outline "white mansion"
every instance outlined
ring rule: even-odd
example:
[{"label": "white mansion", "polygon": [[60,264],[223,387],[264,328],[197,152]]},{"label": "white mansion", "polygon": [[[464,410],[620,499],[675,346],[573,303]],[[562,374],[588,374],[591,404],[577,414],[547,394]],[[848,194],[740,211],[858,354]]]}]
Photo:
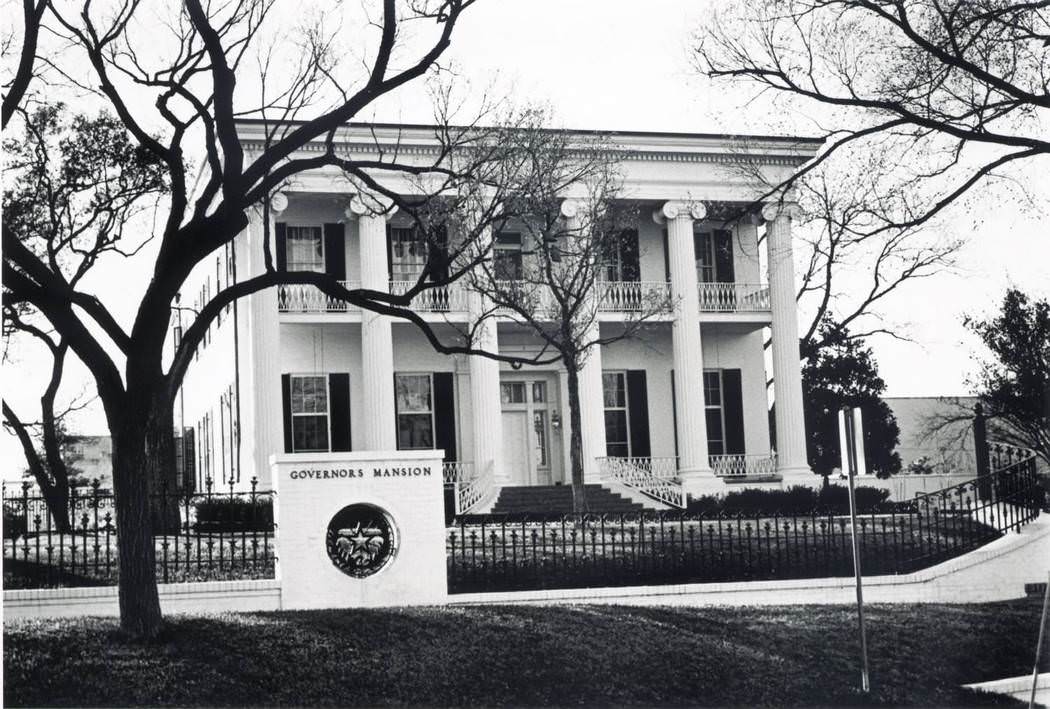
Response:
[{"label": "white mansion", "polygon": [[[600,291],[600,330],[617,331],[645,293],[661,292],[672,305],[646,325],[645,335],[593,349],[581,373],[582,434],[586,479],[656,507],[684,504],[684,495],[719,492],[735,481],[790,482],[810,473],[806,458],[791,231],[791,204],[772,201],[751,218],[727,228],[718,210],[755,201],[764,187],[737,168],[742,143],[722,135],[621,132],[611,137],[624,156],[622,198],[641,214],[631,235],[638,241],[612,265]],[[457,482],[460,511],[486,511],[504,487],[561,485],[569,482],[569,420],[565,371],[556,366],[512,366],[485,357],[437,354],[413,324],[350,307],[309,286],[293,285],[263,291],[229,307],[209,331],[186,378],[174,417],[184,436],[177,444],[185,484],[246,485],[253,476],[269,488],[269,457],[276,453],[436,448],[444,450],[446,480]],[[187,310],[235,280],[263,272],[263,234],[269,232],[277,268],[323,270],[352,287],[403,289],[414,283],[426,256],[402,217],[353,213],[348,184],[334,170],[303,174],[274,201],[268,231],[257,212],[245,233],[198,271],[197,291],[182,295]],[[766,184],[775,184],[817,154],[821,140],[753,136],[745,142],[750,164],[758,164]],[[388,144],[408,156],[436,152],[433,129],[422,126],[346,126],[334,139],[362,154]],[[457,282],[421,293],[411,306],[440,332],[476,317],[478,296]],[[508,318],[483,327],[480,348],[526,356],[541,346],[528,329]],[[499,258],[520,259],[520,237],[500,232],[493,241]],[[262,127],[246,120],[240,130],[247,147],[262,139]],[[776,403],[775,439],[771,438],[767,380],[772,378]],[[773,333],[770,359],[763,348],[765,327]]]}]

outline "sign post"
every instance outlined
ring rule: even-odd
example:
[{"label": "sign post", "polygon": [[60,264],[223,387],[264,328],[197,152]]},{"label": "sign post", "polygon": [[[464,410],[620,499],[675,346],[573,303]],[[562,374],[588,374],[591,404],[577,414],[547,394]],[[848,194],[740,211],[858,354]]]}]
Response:
[{"label": "sign post", "polygon": [[860,554],[860,542],[857,530],[857,517],[854,479],[863,458],[863,447],[858,452],[858,443],[862,440],[854,425],[860,421],[859,411],[845,408],[840,411],[840,439],[844,438],[844,449],[848,467],[848,492],[851,526],[852,549],[858,611],[858,628],[860,640],[862,665],[861,677],[862,689],[866,693],[870,691],[868,662]]}]

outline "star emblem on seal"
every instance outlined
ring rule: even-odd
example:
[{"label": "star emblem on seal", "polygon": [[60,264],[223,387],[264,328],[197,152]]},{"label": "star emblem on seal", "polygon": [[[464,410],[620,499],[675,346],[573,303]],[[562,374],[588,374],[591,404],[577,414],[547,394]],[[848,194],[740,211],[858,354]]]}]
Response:
[{"label": "star emblem on seal", "polygon": [[390,516],[382,509],[371,504],[359,503],[342,508],[329,522],[326,538],[326,546],[329,557],[334,565],[349,576],[363,578],[376,573],[392,559],[396,552],[396,529]]}]

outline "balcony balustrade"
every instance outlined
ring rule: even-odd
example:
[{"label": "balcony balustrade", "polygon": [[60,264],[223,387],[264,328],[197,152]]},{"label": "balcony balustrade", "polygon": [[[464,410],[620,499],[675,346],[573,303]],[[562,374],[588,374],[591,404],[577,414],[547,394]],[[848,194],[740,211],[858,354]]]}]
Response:
[{"label": "balcony balustrade", "polygon": [[771,307],[768,286],[761,284],[733,283],[717,283],[707,282],[698,284],[698,294],[701,312],[756,312],[769,311]]},{"label": "balcony balustrade", "polygon": [[[451,284],[425,289],[413,297],[410,307],[417,312],[462,312],[468,309],[467,291],[460,283]],[[398,295],[403,294],[415,286],[416,281],[395,280],[390,282],[390,293]]]},{"label": "balcony balustrade", "polygon": [[729,455],[715,455],[709,456],[709,462],[713,471],[717,476],[724,477],[759,476],[771,476],[776,474],[776,454],[747,455],[739,454],[731,454]]},{"label": "balcony balustrade", "polygon": [[[304,284],[286,284],[278,286],[278,312],[299,313],[343,312],[357,308],[344,301],[330,296],[312,285]],[[361,287],[360,283],[355,281],[339,281],[347,290]]]},{"label": "balcony balustrade", "polygon": [[606,281],[598,284],[600,295],[599,308],[600,312],[649,313],[670,312],[672,303],[669,283],[665,281]]}]

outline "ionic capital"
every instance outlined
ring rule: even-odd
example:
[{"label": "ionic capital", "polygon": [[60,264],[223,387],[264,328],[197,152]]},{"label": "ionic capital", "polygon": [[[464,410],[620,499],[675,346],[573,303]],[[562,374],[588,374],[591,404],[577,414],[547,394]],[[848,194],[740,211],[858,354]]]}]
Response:
[{"label": "ionic capital", "polygon": [[797,203],[779,201],[767,203],[762,207],[761,214],[763,219],[767,222],[773,221],[779,217],[785,217],[792,220],[797,220],[800,215],[800,210]]},{"label": "ionic capital", "polygon": [[273,194],[270,199],[270,207],[273,212],[279,214],[287,209],[289,201],[287,195],[283,192],[278,191]]},{"label": "ionic capital", "polygon": [[695,221],[699,221],[705,218],[707,214],[707,209],[703,202],[695,201],[668,201],[662,206],[660,211],[663,217],[670,220],[688,215]]},{"label": "ionic capital", "polygon": [[562,201],[560,207],[560,212],[562,216],[568,219],[575,218],[579,213],[581,209],[580,200],[569,198]]}]

